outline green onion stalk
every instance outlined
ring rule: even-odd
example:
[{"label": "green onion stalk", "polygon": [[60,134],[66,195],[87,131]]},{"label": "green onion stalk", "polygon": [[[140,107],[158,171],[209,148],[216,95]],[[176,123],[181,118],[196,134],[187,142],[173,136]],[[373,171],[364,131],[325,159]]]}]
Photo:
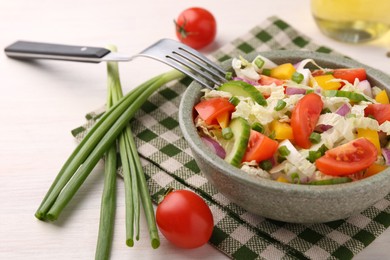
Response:
[{"label": "green onion stalk", "polygon": [[[140,159],[134,148],[131,131],[127,127],[130,120],[147,99],[152,94],[159,88],[169,82],[183,77],[184,75],[180,72],[174,70],[152,78],[134,89],[123,97],[117,96],[116,101],[104,114],[90,130],[66,161],[51,185],[35,214],[38,219],[53,221],[57,219],[62,211],[72,198],[101,158],[113,145],[117,139],[125,138],[120,136],[127,136],[126,142],[131,150],[128,155],[129,161],[136,162],[132,167],[138,169],[142,168],[136,158]],[[151,200],[148,192],[144,175],[142,171],[136,171],[137,180],[136,182],[140,188],[139,192],[149,225],[153,248],[158,247],[159,242],[154,239],[154,234],[158,232],[155,223],[151,224],[154,220],[154,213],[150,217]],[[124,129],[127,134],[123,135]]]},{"label": "green onion stalk", "polygon": [[[116,146],[114,143],[105,154],[105,160],[104,185],[101,202],[100,219],[98,236],[95,257],[96,260],[105,259],[109,259],[112,243],[112,239],[113,235],[115,214],[116,202],[116,177],[117,163]],[[110,90],[108,88],[107,109],[108,109],[112,106],[112,102]]]}]

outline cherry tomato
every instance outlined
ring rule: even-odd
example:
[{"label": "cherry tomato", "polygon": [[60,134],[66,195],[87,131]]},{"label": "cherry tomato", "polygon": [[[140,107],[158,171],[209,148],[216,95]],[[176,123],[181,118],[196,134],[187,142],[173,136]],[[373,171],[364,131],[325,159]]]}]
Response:
[{"label": "cherry tomato", "polygon": [[318,169],[325,174],[329,175],[340,176],[348,175],[356,173],[367,168],[375,162],[377,158],[377,149],[368,139],[364,138],[358,138],[347,143],[329,150],[325,154],[325,155],[316,160],[315,164]]},{"label": "cherry tomato", "polygon": [[244,155],[243,160],[243,161],[248,162],[254,160],[258,163],[261,161],[271,158],[276,151],[278,147],[278,142],[264,135],[257,131],[251,130],[247,149]]},{"label": "cherry tomato", "polygon": [[216,21],[214,17],[210,12],[203,8],[193,7],[194,8],[189,8],[181,12],[175,22],[176,28],[176,35],[179,40],[183,43],[195,49],[200,49],[210,44],[215,39],[216,33]]},{"label": "cherry tomato", "polygon": [[378,122],[380,124],[384,123],[384,122],[389,120],[390,122],[390,104],[370,104],[365,108],[364,113],[365,111],[365,116],[373,116]]},{"label": "cherry tomato", "polygon": [[173,244],[181,248],[194,248],[199,247],[207,243],[211,236],[214,225],[213,217],[209,207],[202,198],[192,191],[184,190],[176,190],[169,193],[157,207],[156,214],[156,222],[162,234]]},{"label": "cherry tomato", "polygon": [[291,121],[291,125],[293,132],[294,140],[297,145],[305,149],[310,148],[311,144],[309,138],[315,127],[318,121],[321,112],[323,107],[323,103],[320,96],[314,93],[311,93],[306,95],[301,99],[298,102],[292,112]]},{"label": "cherry tomato", "polygon": [[204,120],[206,124],[217,124],[218,122],[218,117],[223,115],[224,113],[229,112],[229,113],[234,111],[235,110],[235,106],[228,101],[228,99],[224,98],[209,98],[211,99],[203,100],[194,107],[198,114],[199,114],[200,118]]},{"label": "cherry tomato", "polygon": [[263,75],[262,74],[258,82],[260,83],[258,84],[265,85],[272,85],[270,84],[274,83],[278,86],[284,84],[284,80],[274,78],[269,76]]},{"label": "cherry tomato", "polygon": [[[353,84],[356,78],[358,78],[360,82],[361,81],[365,80],[367,78],[366,74],[366,70],[363,68],[342,68],[338,69],[334,69],[329,71],[329,73],[334,74],[332,75],[336,78],[345,80]],[[324,70],[316,70],[312,72],[312,76],[319,76],[324,74]]]},{"label": "cherry tomato", "polygon": [[333,72],[333,77],[341,79],[346,80],[352,84],[353,84],[356,78],[358,78],[360,82],[361,81],[366,79],[366,70],[363,68],[353,68],[349,69],[335,69]]}]

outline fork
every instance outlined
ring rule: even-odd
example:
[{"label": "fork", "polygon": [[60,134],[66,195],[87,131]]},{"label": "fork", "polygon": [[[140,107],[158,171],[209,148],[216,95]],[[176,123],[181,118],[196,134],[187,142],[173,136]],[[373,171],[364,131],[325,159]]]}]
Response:
[{"label": "fork", "polygon": [[196,81],[204,87],[212,89],[217,85],[218,86],[227,81],[226,78],[226,71],[199,52],[183,44],[171,39],[162,39],[148,47],[139,53],[132,56],[120,53],[112,52],[108,49],[97,47],[78,46],[26,41],[18,41],[6,47],[4,51],[8,57],[22,59],[47,59],[86,62],[99,63],[103,61],[131,61],[137,57],[144,57],[151,58],[164,63],[178,70]]}]

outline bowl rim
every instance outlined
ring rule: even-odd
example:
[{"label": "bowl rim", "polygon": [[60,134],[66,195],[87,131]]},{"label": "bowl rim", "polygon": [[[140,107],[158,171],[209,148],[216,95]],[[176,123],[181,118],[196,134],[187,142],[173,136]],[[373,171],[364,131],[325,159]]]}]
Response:
[{"label": "bowl rim", "polygon": [[[182,97],[179,110],[179,122],[181,130],[185,139],[193,150],[198,154],[203,154],[202,159],[211,165],[220,172],[230,177],[239,182],[252,187],[263,188],[270,192],[288,191],[301,196],[312,196],[317,194],[326,195],[332,197],[340,191],[350,190],[352,192],[362,192],[365,187],[369,185],[381,185],[384,180],[390,178],[390,167],[379,174],[357,181],[342,184],[332,185],[299,185],[280,182],[260,177],[252,176],[248,174],[243,174],[243,171],[231,165],[213,153],[204,145],[197,132],[192,120],[193,107],[194,103],[200,96],[200,90],[204,88],[199,84],[194,81],[187,88]],[[256,52],[244,57],[248,59],[253,59],[256,55],[260,54],[272,60],[302,60],[307,58],[311,58],[319,64],[326,63],[334,64],[335,67],[361,67],[366,69],[367,76],[370,81],[373,80],[378,87],[384,88],[390,91],[390,76],[381,71],[349,58],[345,56],[308,51],[294,50],[274,50],[276,51]],[[225,68],[230,68],[231,58],[220,65]]]}]

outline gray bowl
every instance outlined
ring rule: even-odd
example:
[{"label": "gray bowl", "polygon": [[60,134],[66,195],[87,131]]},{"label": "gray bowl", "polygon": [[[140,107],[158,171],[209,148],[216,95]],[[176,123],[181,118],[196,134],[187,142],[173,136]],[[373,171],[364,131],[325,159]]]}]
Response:
[{"label": "gray bowl", "polygon": [[[201,170],[210,182],[215,186],[217,190],[233,202],[250,212],[268,218],[285,222],[300,223],[315,223],[326,222],[346,218],[367,208],[386,196],[390,191],[390,169],[368,178],[359,181],[343,184],[323,186],[298,185],[278,182],[251,176],[227,163],[213,153],[204,145],[197,132],[193,122],[193,107],[200,99],[202,86],[194,82],[188,88],[183,95],[180,106],[179,115],[180,128],[192,151],[193,155]],[[260,53],[278,64],[289,62],[294,63],[306,58],[312,58],[321,66],[326,68],[355,67],[364,67],[367,71],[368,78],[372,84],[390,91],[390,77],[377,70],[347,58],[333,55],[302,51],[272,51]],[[222,64],[227,70],[230,66],[230,62]],[[253,59],[254,55],[246,58]]]}]

